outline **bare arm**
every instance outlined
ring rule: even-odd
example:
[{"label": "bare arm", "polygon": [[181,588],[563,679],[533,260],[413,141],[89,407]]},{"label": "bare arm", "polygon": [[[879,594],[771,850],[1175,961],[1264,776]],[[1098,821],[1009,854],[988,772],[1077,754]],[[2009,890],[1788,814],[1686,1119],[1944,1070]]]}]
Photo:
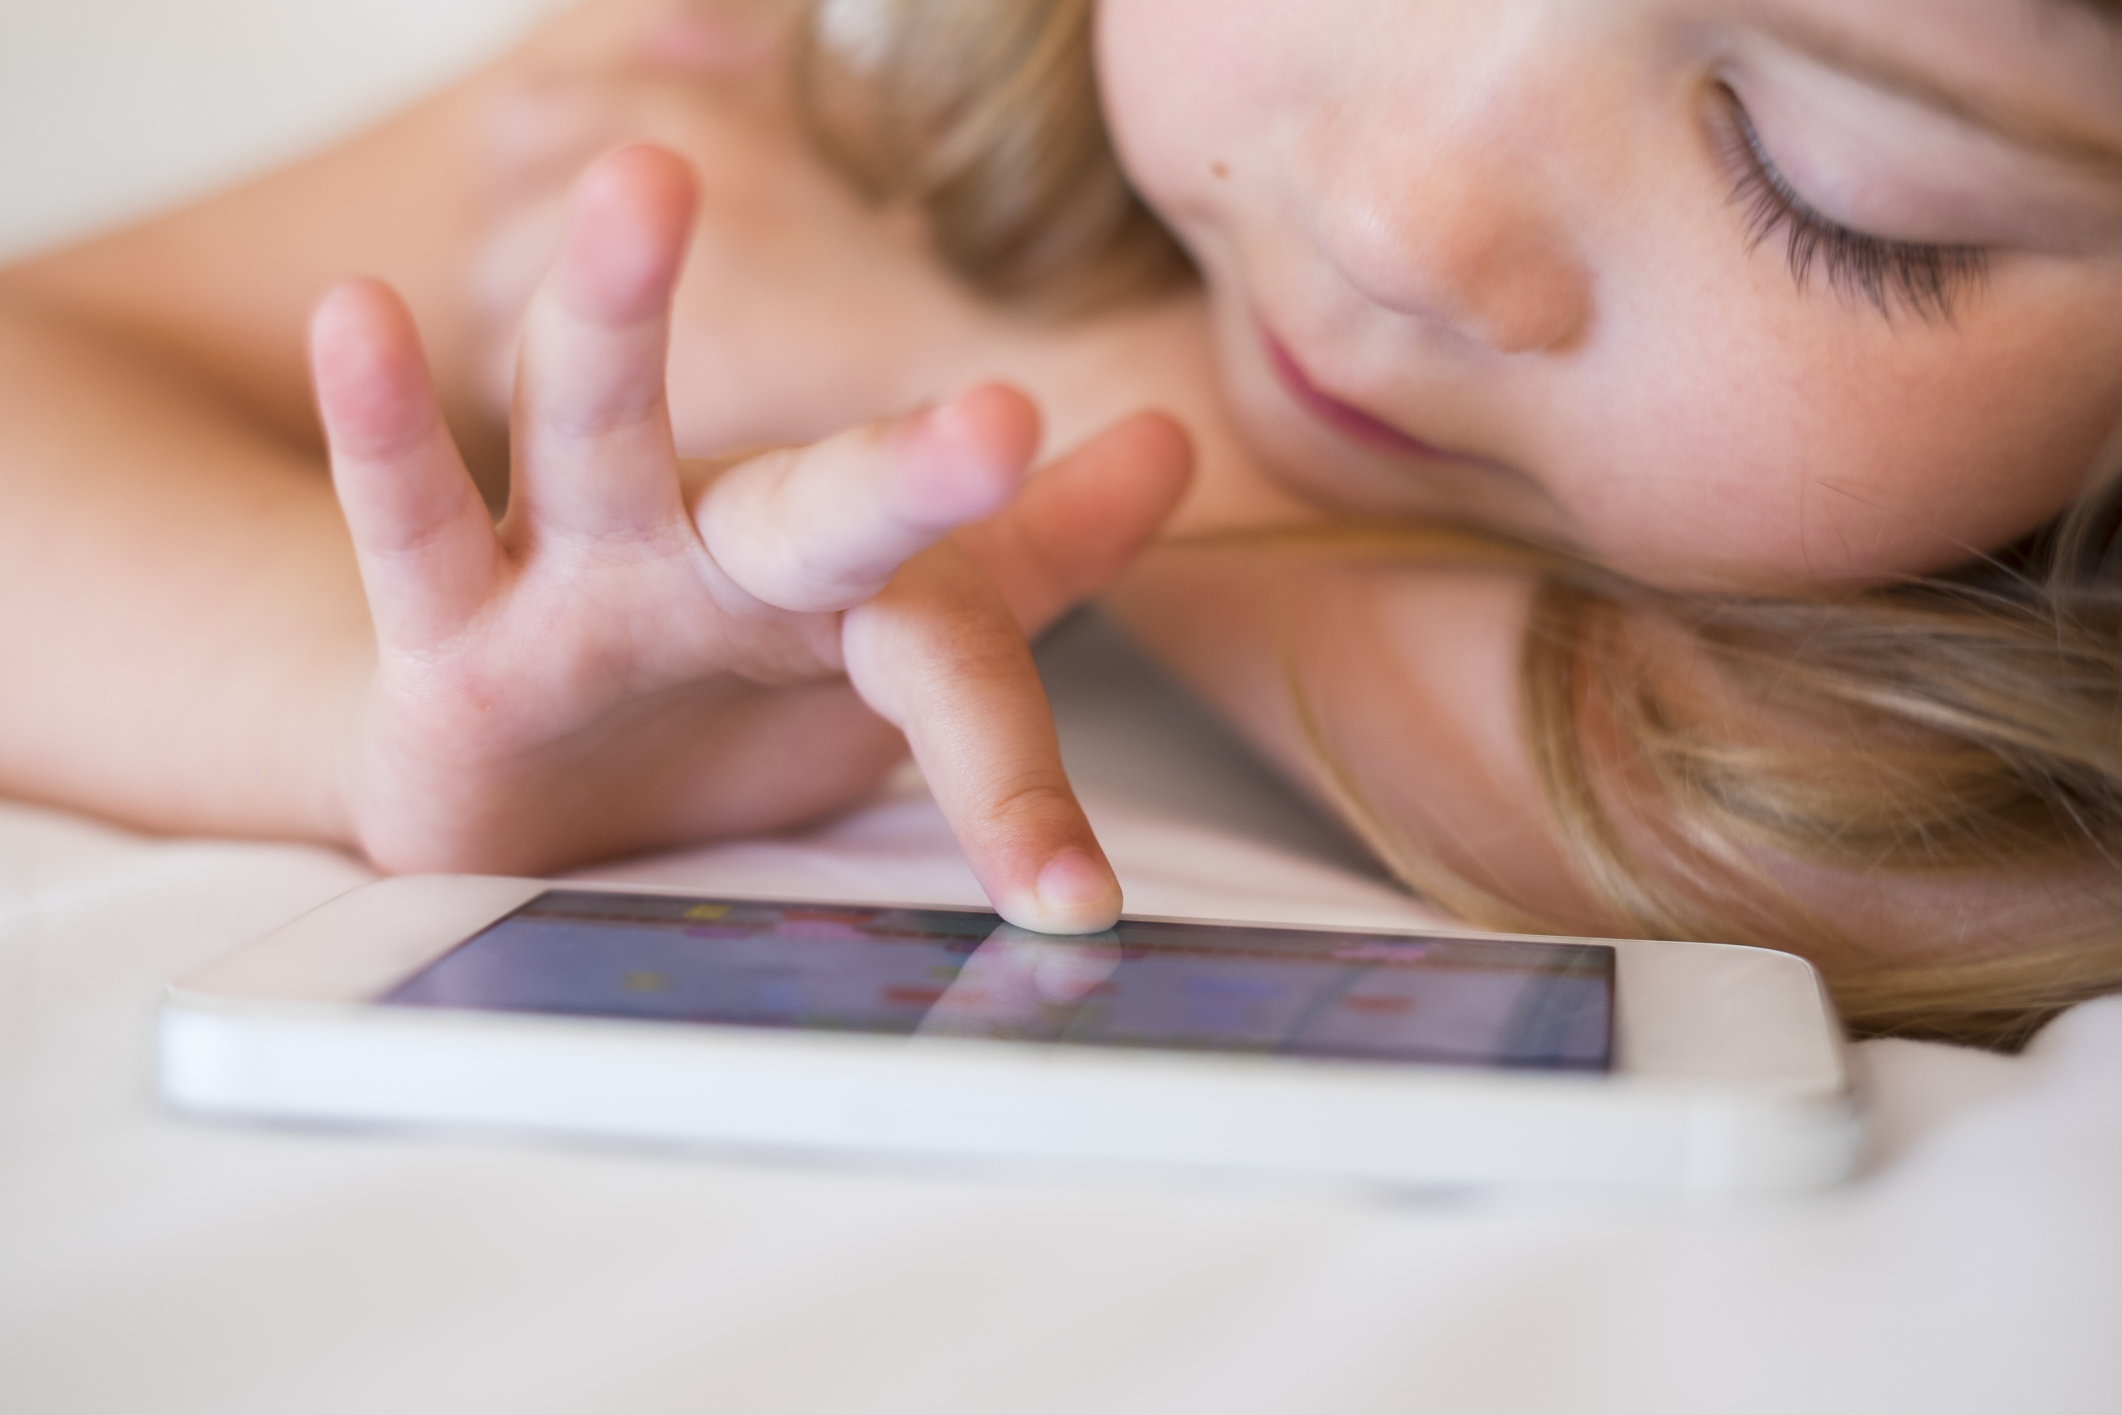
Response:
[{"label": "bare arm", "polygon": [[442,376],[444,404],[474,463],[492,469],[505,444],[468,378],[476,332],[460,276],[476,231],[476,196],[462,178],[494,76],[484,76],[338,150],[227,195],[0,274],[0,505],[0,660],[12,665],[0,704],[0,793],[68,804],[151,828],[344,839],[329,750],[373,651],[360,586],[330,485],[302,353],[307,314],[327,288],[355,273],[382,274],[410,295]]},{"label": "bare arm", "polygon": [[260,836],[342,837],[328,751],[369,654],[367,620],[343,527],[318,453],[289,444],[167,359],[58,311],[0,304],[0,545],[0,659],[10,666],[0,704],[0,790],[12,796],[67,804],[142,826]]}]

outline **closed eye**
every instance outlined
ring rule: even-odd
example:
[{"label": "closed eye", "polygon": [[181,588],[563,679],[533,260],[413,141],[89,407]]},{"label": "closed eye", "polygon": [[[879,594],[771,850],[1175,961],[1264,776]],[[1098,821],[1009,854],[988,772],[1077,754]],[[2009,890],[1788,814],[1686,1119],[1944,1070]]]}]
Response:
[{"label": "closed eye", "polygon": [[1749,252],[1781,235],[1789,268],[1801,291],[1808,288],[1816,270],[1843,300],[1867,302],[1890,320],[1903,309],[1926,321],[1952,322],[1960,301],[1986,284],[1992,265],[1991,252],[1981,246],[1917,243],[1880,238],[1849,229],[1821,215],[1794,190],[1770,158],[1737,94],[1727,87],[1722,90],[1729,122],[1722,146],[1734,186],[1731,200],[1743,210]]}]

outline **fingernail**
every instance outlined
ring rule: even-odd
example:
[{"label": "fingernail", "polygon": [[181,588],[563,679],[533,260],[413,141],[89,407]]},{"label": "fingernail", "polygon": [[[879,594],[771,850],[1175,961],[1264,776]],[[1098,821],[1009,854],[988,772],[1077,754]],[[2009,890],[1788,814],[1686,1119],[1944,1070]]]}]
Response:
[{"label": "fingernail", "polygon": [[1121,902],[1119,886],[1109,867],[1081,849],[1069,848],[1052,857],[1042,870],[1036,883],[1043,932],[1086,933],[1109,929],[1118,917]]}]

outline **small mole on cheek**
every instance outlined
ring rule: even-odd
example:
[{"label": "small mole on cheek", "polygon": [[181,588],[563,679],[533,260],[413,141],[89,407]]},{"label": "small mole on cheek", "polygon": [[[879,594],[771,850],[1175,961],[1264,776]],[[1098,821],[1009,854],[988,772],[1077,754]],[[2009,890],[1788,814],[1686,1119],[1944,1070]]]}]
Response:
[{"label": "small mole on cheek", "polygon": [[1210,166],[1210,171],[1214,177],[1221,179],[1229,177],[1229,166],[1221,160],[1213,162]]}]

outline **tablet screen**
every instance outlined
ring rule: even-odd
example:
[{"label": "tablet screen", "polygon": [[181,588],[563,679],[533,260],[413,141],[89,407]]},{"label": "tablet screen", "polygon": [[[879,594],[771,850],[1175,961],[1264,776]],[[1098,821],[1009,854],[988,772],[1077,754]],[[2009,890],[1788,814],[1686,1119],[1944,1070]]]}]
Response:
[{"label": "tablet screen", "polygon": [[761,902],[555,889],[542,895],[458,946],[378,1000],[386,1004],[777,1028],[1286,1055],[1341,1060],[1595,1071],[1610,1067],[1614,952],[1603,945],[1311,931],[1272,927],[1124,921],[1108,934],[1063,938],[1020,931],[990,912]]}]

